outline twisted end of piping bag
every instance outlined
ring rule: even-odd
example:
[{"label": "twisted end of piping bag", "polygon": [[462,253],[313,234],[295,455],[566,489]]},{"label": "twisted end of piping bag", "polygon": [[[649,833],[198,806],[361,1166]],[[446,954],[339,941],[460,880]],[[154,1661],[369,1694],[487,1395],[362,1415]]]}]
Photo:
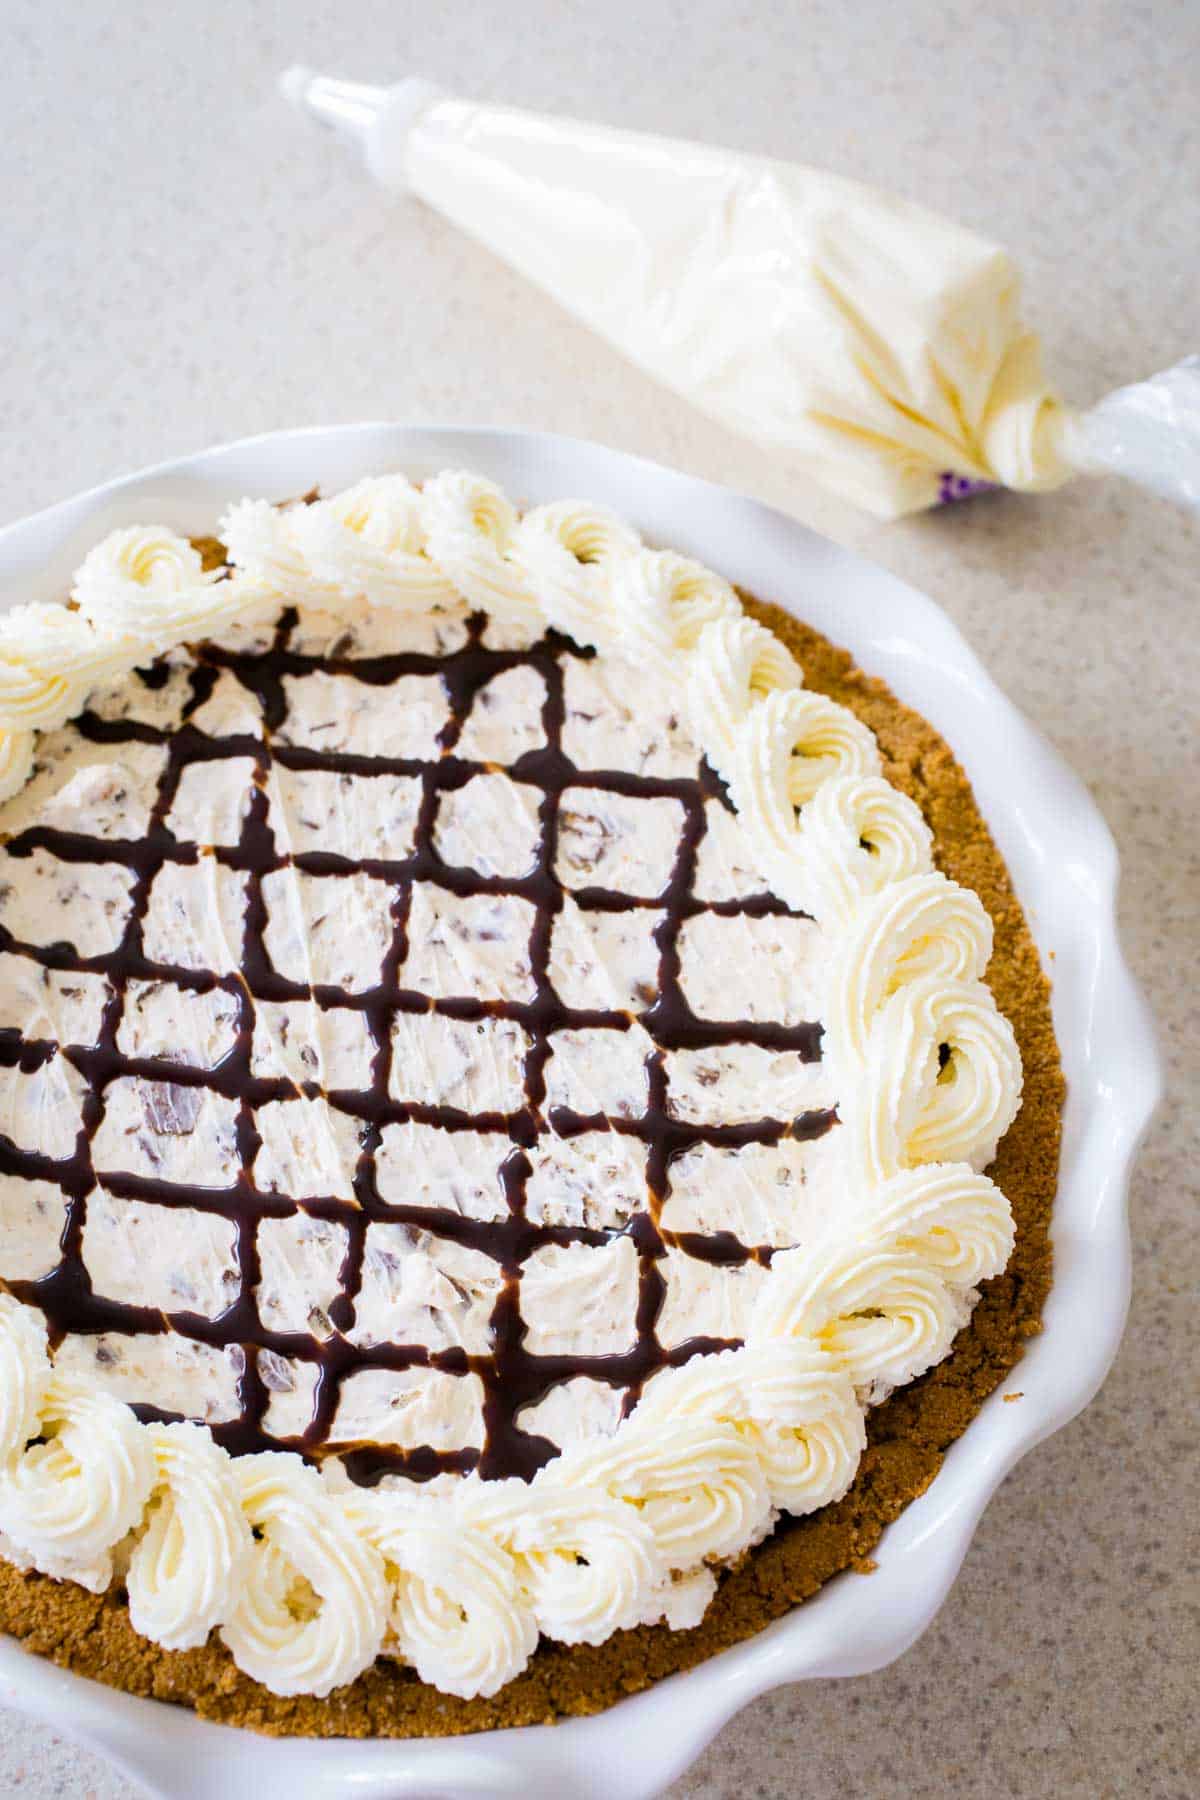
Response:
[{"label": "twisted end of piping bag", "polygon": [[1066,408],[1045,387],[1038,342],[1032,333],[1015,343],[996,378],[983,431],[983,450],[1000,483],[1019,491],[1034,492],[1055,488],[1074,475],[1117,475],[1176,503],[1200,512],[1200,355],[1193,355],[1143,381],[1115,390],[1086,411]]},{"label": "twisted end of piping bag", "polygon": [[[999,247],[925,210],[821,170],[455,99],[419,76],[383,87],[333,78],[296,66],[281,75],[279,89],[291,105],[358,149],[375,181],[394,191],[414,192],[535,282],[641,367],[718,421],[767,444],[821,484],[880,517],[893,518],[996,486],[1032,493],[1056,488],[1078,473],[1115,473],[1200,510],[1200,356],[1109,396],[1087,412],[1067,409],[1045,378],[1039,340],[1020,320],[1016,271]],[[724,221],[714,250],[713,214]]]},{"label": "twisted end of piping bag", "polygon": [[1092,474],[1115,473],[1170,500],[1200,512],[1200,355],[1192,355],[1143,381],[1113,391],[1087,412],[1066,415],[1062,451],[1075,470]]}]

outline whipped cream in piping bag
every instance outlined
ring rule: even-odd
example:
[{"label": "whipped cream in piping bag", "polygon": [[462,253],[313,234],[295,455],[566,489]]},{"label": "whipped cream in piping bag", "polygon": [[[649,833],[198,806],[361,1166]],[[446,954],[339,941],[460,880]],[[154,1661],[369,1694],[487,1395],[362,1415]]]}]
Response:
[{"label": "whipped cream in piping bag", "polygon": [[291,102],[358,144],[380,184],[417,195],[495,251],[644,369],[720,422],[781,452],[814,480],[881,517],[896,517],[997,485],[1025,491],[1054,489],[1076,472],[1115,472],[1200,507],[1200,358],[1110,396],[1091,414],[1064,406],[1043,372],[1039,339],[1021,322],[1018,274],[1003,248],[926,210],[824,170],[461,99],[415,77],[383,89],[325,78],[297,67],[280,84]]}]

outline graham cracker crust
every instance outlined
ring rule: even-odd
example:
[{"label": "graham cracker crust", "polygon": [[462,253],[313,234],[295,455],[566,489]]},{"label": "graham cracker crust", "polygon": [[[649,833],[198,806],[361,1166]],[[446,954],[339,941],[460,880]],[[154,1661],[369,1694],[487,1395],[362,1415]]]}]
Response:
[{"label": "graham cracker crust", "polygon": [[677,1634],[660,1625],[618,1634],[596,1648],[542,1643],[526,1670],[492,1699],[455,1700],[422,1683],[413,1671],[384,1660],[327,1699],[278,1698],[240,1672],[216,1637],[192,1652],[167,1652],[135,1634],[120,1590],[102,1596],[0,1563],[0,1627],[36,1655],[130,1693],[191,1707],[202,1717],[275,1735],[326,1737],[409,1737],[453,1735],[592,1713],[755,1634],[848,1567],[867,1574],[883,1528],[934,1480],[946,1450],[1020,1358],[1024,1340],[1037,1333],[1051,1278],[1049,1224],[1057,1177],[1064,1084],[1051,1020],[1048,983],[1002,859],[977,808],[969,783],[947,745],[925,720],[901,704],[884,684],[856,670],[849,655],[778,608],[743,596],[749,611],[776,632],[802,663],[806,685],[850,707],[877,734],[887,778],[917,801],[934,833],[937,867],[979,895],[995,924],[995,951],[987,975],[998,1005],[1014,1026],[1024,1065],[1024,1100],[991,1168],[1017,1219],[1016,1247],[1007,1271],[984,1287],[981,1299],[948,1359],[868,1414],[868,1445],[853,1485],[842,1501],[801,1520],[788,1520],[725,1575],[699,1628]]}]

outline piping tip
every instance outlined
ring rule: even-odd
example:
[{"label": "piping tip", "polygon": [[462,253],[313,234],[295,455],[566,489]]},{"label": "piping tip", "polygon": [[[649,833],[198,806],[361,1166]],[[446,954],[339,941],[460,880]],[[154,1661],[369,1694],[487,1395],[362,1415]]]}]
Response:
[{"label": "piping tip", "polygon": [[282,73],[278,82],[279,91],[291,106],[348,140],[362,147],[366,146],[371,130],[383,109],[388,97],[388,90],[382,87],[320,75],[304,65],[294,65]]}]

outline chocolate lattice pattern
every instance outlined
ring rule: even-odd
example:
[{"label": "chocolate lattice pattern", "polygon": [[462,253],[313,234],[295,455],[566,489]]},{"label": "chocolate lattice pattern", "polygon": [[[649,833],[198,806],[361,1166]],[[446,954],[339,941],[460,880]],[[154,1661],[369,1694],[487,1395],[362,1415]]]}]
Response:
[{"label": "chocolate lattice pattern", "polygon": [[[457,1471],[528,1475],[556,1452],[552,1438],[520,1418],[562,1385],[582,1379],[612,1393],[626,1413],[654,1370],[738,1341],[726,1333],[674,1336],[663,1328],[670,1285],[700,1267],[717,1282],[764,1270],[778,1244],[728,1229],[671,1225],[672,1169],[688,1158],[821,1139],[836,1118],[830,1105],[732,1122],[679,1101],[676,1070],[715,1088],[721,1056],[740,1047],[787,1066],[819,1062],[821,1027],[811,1020],[730,1019],[697,1017],[682,975],[684,934],[705,918],[719,947],[720,920],[799,920],[766,892],[700,898],[696,868],[721,786],[699,758],[687,775],[593,767],[564,749],[567,673],[590,655],[553,632],[531,648],[494,648],[483,617],[471,617],[457,646],[351,656],[352,639],[314,654],[290,611],[269,641],[243,649],[202,646],[190,661],[133,678],[153,693],[174,682],[184,689],[177,726],[86,712],[68,733],[93,745],[161,757],[143,836],[105,836],[34,822],[9,840],[5,855],[112,895],[115,942],[87,951],[60,938],[44,943],[0,901],[0,949],[46,973],[100,982],[98,1026],[85,1043],[0,1031],[0,1057],[9,1081],[35,1080],[61,1058],[79,1103],[73,1146],[31,1147],[0,1137],[0,1177],[61,1192],[65,1206],[60,1258],[48,1273],[5,1283],[46,1315],[54,1343],[83,1338],[104,1345],[173,1335],[234,1367],[235,1400],[206,1413],[219,1442],[235,1453],[292,1446],[313,1457],[336,1448],[356,1480]],[[161,1207],[228,1226],[231,1256],[219,1309],[140,1303],[89,1273],[88,1220],[104,1207],[143,1221]],[[367,719],[381,690],[432,680],[439,697],[428,747],[384,755],[366,729],[365,748],[320,748],[323,720],[295,717],[300,684],[353,683]],[[568,1003],[556,957],[556,931],[569,915],[583,931],[642,927],[653,952],[646,979],[619,1005]],[[421,1250],[474,1325],[401,1341],[357,1328],[369,1281],[396,1278],[397,1252]],[[382,835],[368,855],[272,808],[280,781],[302,794],[309,778],[326,797],[369,782],[407,818],[402,842]],[[481,779],[526,797],[533,825],[521,872],[456,859],[455,798]],[[286,1039],[289,1010],[313,1004],[320,1019],[366,1033],[359,1080],[335,1085],[263,1057],[264,1020]],[[522,670],[543,692],[537,743],[506,762],[471,753],[464,734],[493,682]],[[676,831],[662,875],[635,869],[627,887],[605,883],[612,853],[588,800],[619,810],[665,801]],[[236,893],[238,942],[226,968],[162,954],[169,902],[204,877],[215,913]],[[181,1008],[206,995],[229,1029],[219,1053],[182,1062],[178,1043],[130,1049],[135,1011],[163,991]],[[637,1045],[642,1093],[615,1085],[605,1105],[586,1108],[556,1080],[555,1058],[584,1040],[617,1053]],[[573,1346],[569,1324],[548,1335],[529,1300],[574,1267],[585,1315],[599,1280],[615,1315],[601,1351]],[[352,1152],[349,1182],[311,1193],[324,1171],[277,1149],[279,1109],[307,1104]],[[272,1295],[272,1259],[283,1240],[335,1258],[331,1294],[298,1322]],[[196,842],[186,834],[190,774],[218,764],[245,789],[228,842]],[[377,953],[370,982],[350,985],[297,969],[284,915],[291,905],[332,961]],[[117,1098],[135,1082],[141,1097],[158,1172],[112,1166]],[[614,1149],[607,1190],[573,1209],[556,1174],[602,1132]],[[485,1105],[465,1075],[450,1096],[430,1086],[426,1067],[454,1068],[473,1032],[500,1087]],[[230,679],[261,708],[262,731],[203,729],[196,717]],[[344,1403],[364,1380],[393,1395],[386,1438],[346,1430]],[[213,1185],[172,1177],[173,1146],[216,1118]],[[496,991],[450,991],[457,944],[473,941]],[[450,1152],[455,1182],[431,1192],[413,1155],[417,1142]],[[276,1406],[296,1392],[308,1419],[281,1426]],[[421,1431],[434,1390],[443,1420],[436,1440]],[[139,1403],[141,1417],[176,1416]]]}]

